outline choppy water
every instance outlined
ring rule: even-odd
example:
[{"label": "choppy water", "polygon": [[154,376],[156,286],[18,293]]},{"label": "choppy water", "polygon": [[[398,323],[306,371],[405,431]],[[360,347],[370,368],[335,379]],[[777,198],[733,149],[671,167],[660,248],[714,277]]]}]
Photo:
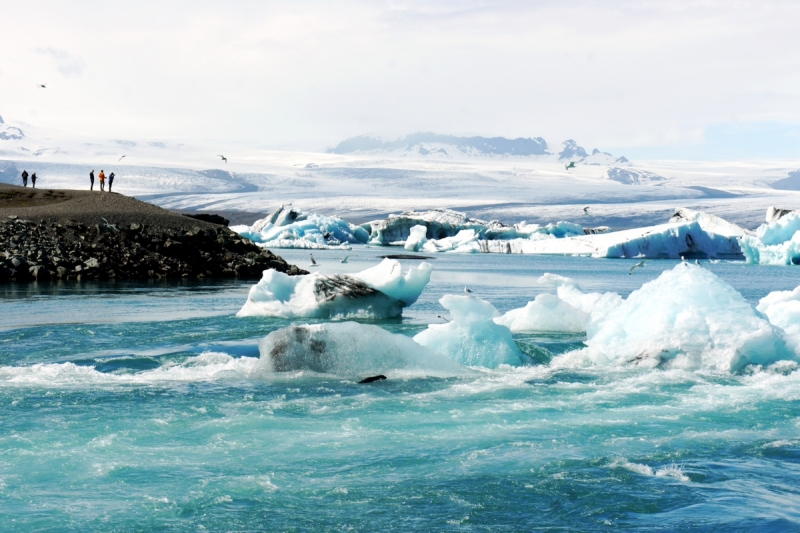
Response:
[{"label": "choppy water", "polygon": [[[800,373],[785,365],[733,375],[672,371],[550,368],[548,357],[581,346],[581,336],[516,335],[516,341],[542,364],[522,368],[486,371],[469,378],[393,380],[363,386],[342,378],[295,373],[255,379],[249,377],[260,338],[290,321],[233,317],[243,302],[250,284],[228,283],[78,284],[0,287],[0,529],[7,531],[418,531],[634,530],[769,531],[800,529]],[[377,322],[390,331],[414,334],[442,313],[437,298],[467,286],[503,311],[523,305],[544,289],[533,283],[545,271],[577,278],[586,289],[628,293],[675,263],[655,261],[628,277],[629,261],[489,255],[438,255],[431,284],[402,320]],[[707,266],[753,302],[771,291],[800,285],[800,270],[722,263]],[[374,263],[379,251],[359,250],[346,266],[337,262],[342,252],[315,253],[324,270],[359,270]],[[305,251],[282,254],[305,266]]]}]

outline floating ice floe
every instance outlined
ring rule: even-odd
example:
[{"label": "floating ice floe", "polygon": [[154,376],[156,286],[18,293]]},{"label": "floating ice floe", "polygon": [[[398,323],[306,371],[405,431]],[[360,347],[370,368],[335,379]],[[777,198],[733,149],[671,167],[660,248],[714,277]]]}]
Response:
[{"label": "floating ice floe", "polygon": [[349,249],[351,243],[367,243],[369,233],[359,226],[352,225],[340,218],[299,211],[283,204],[281,207],[267,217],[257,221],[251,226],[242,225],[230,227],[232,230],[251,240],[260,246],[267,248],[339,249]]},{"label": "floating ice floe", "polygon": [[250,289],[247,301],[237,315],[241,317],[247,316],[336,318],[358,317],[367,318],[384,318],[400,316],[403,308],[415,302],[430,279],[432,268],[430,264],[424,262],[403,274],[401,264],[397,260],[386,259],[379,265],[357,273],[328,275],[317,272],[302,276],[289,276],[271,269],[264,272],[262,279]]},{"label": "floating ice floe", "polygon": [[272,332],[260,342],[260,358],[253,372],[263,372],[310,371],[348,377],[361,377],[379,374],[404,377],[411,375],[420,375],[445,377],[467,374],[470,370],[450,359],[423,347],[407,336],[391,333],[377,326],[347,322],[292,326]]},{"label": "floating ice floe", "polygon": [[598,365],[630,363],[654,366],[713,369],[727,371],[736,371],[749,364],[767,365],[780,360],[798,358],[783,339],[783,331],[772,324],[732,287],[704,268],[686,263],[682,263],[660,275],[656,280],[646,283],[618,305],[600,317],[596,312],[592,317],[593,323],[587,330],[587,348],[579,352]]},{"label": "floating ice floe", "polygon": [[766,217],[767,223],[761,226],[756,230],[755,235],[745,235],[740,240],[742,250],[748,263],[778,265],[785,265],[800,264],[800,212],[781,210],[772,207],[768,209]]},{"label": "floating ice floe", "polygon": [[416,342],[465,365],[494,368],[501,364],[520,365],[528,360],[517,346],[508,327],[496,323],[492,320],[500,314],[489,302],[470,295],[446,295],[439,300],[442,306],[450,311],[451,321],[445,324],[432,324],[413,338]]},{"label": "floating ice floe", "polygon": [[772,292],[760,300],[757,309],[766,315],[772,324],[781,328],[784,330],[787,344],[800,356],[800,286],[791,291],[778,291]]}]

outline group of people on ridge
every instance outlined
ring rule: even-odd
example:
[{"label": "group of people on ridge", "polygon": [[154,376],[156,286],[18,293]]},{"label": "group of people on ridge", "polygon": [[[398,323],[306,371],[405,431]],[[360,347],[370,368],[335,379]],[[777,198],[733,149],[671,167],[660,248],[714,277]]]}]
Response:
[{"label": "group of people on ridge", "polygon": [[[104,185],[105,187],[106,176],[103,170],[101,170],[97,177],[98,177],[100,186],[100,192],[105,190]],[[114,172],[111,172],[108,177],[108,192],[111,192],[113,181],[115,176]],[[95,179],[94,170],[92,170],[89,175],[90,179],[90,190],[93,190]]]},{"label": "group of people on ridge", "polygon": [[[24,188],[25,187],[27,187],[28,179],[29,175],[26,170],[23,170],[22,174],[21,175]],[[32,187],[35,188],[37,177],[35,172],[30,176],[32,184]]]}]

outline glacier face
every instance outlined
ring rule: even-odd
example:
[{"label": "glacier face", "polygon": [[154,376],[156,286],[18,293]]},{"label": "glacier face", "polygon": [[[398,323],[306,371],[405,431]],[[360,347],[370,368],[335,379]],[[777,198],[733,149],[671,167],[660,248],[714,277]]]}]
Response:
[{"label": "glacier face", "polygon": [[471,295],[446,295],[440,299],[440,304],[450,312],[451,321],[445,324],[432,324],[414,337],[414,341],[430,349],[464,365],[494,368],[502,364],[517,366],[528,362],[527,358],[517,346],[508,327],[495,323],[494,319],[500,315],[491,303]]},{"label": "glacier face", "polygon": [[328,275],[317,272],[301,276],[289,276],[271,269],[264,272],[261,280],[250,289],[247,300],[237,316],[261,316],[291,318],[386,318],[400,316],[403,308],[413,304],[429,281],[432,269],[430,263],[422,263],[416,267],[411,267],[404,275],[399,261],[386,259],[377,266],[354,274],[336,274]]}]

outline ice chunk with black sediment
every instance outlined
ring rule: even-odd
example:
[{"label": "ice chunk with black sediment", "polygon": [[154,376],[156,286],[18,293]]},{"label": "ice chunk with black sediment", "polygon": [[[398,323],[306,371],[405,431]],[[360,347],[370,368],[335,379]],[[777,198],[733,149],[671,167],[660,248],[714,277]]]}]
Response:
[{"label": "ice chunk with black sediment", "polygon": [[267,217],[257,221],[251,226],[242,225],[230,227],[232,230],[265,248],[348,249],[350,244],[367,242],[369,235],[362,227],[350,224],[339,217],[334,217],[299,211],[287,205],[283,205]]},{"label": "ice chunk with black sediment", "polygon": [[445,324],[432,324],[425,330],[415,336],[415,341],[464,365],[494,368],[501,364],[520,365],[527,362],[527,358],[519,349],[514,341],[510,330],[505,326],[495,323],[493,319],[499,316],[499,312],[488,302],[471,295],[446,295],[439,300],[442,306],[450,311],[451,321]]},{"label": "ice chunk with black sediment", "polygon": [[556,295],[548,294],[540,294],[523,308],[513,309],[502,316],[494,319],[496,323],[507,327],[513,332],[553,332],[576,333],[584,332],[590,315],[564,301]]},{"label": "ice chunk with black sediment", "polygon": [[795,265],[800,264],[800,212],[793,211],[780,214],[767,212],[767,218],[773,217],[773,222],[762,225],[756,230],[755,235],[743,235],[740,240],[742,250],[748,263],[776,265]]},{"label": "ice chunk with black sediment", "polygon": [[310,371],[346,377],[360,377],[381,374],[391,377],[406,377],[418,375],[446,377],[466,374],[470,371],[451,359],[427,349],[406,336],[389,332],[377,326],[347,322],[292,326],[272,332],[260,342],[260,357],[252,373],[300,371]]},{"label": "ice chunk with black sediment", "polygon": [[579,353],[586,356],[597,365],[620,364],[638,364],[655,367],[703,368],[724,371],[736,371],[749,364],[767,365],[783,359],[795,359],[796,355],[786,344],[781,330],[773,325],[732,287],[711,272],[699,266],[683,263],[660,275],[656,280],[646,283],[602,317],[593,316],[594,323],[587,331],[586,348]]},{"label": "ice chunk with black sediment", "polygon": [[430,264],[424,262],[403,274],[400,261],[386,259],[377,266],[357,273],[329,275],[317,272],[302,276],[291,276],[272,270],[265,271],[261,280],[251,288],[246,302],[236,316],[265,316],[291,318],[299,317],[314,318],[384,318],[400,316],[403,308],[413,304],[429,281],[432,269]]}]

